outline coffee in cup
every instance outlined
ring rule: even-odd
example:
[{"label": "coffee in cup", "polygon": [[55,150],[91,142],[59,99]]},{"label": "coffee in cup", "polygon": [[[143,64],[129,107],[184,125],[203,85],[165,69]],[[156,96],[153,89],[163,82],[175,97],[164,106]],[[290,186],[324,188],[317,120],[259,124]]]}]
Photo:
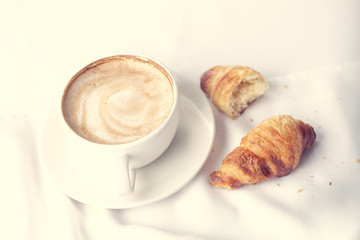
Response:
[{"label": "coffee in cup", "polygon": [[82,137],[92,142],[104,144],[122,144],[135,141],[149,134],[161,125],[168,116],[174,103],[174,96],[171,78],[163,68],[153,61],[142,57],[126,55],[110,57],[96,61],[83,69],[71,79],[64,93],[62,104],[62,109],[64,117],[66,121],[72,130]]}]

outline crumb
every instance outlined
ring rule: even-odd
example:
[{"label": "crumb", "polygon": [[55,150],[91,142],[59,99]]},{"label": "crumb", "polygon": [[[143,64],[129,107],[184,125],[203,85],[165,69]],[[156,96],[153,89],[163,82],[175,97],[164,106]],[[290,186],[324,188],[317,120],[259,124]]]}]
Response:
[{"label": "crumb", "polygon": [[213,152],[215,152],[215,149],[213,148],[210,150]]},{"label": "crumb", "polygon": [[304,191],[304,189],[302,188],[298,190],[297,193],[300,193]]},{"label": "crumb", "polygon": [[314,176],[309,176],[312,178],[314,178]]},{"label": "crumb", "polygon": [[332,184],[331,180],[330,182],[329,180],[329,186],[333,185]]},{"label": "crumb", "polygon": [[284,88],[288,88],[289,87],[285,84],[284,83]]},{"label": "crumb", "polygon": [[319,124],[318,129],[321,129],[323,127],[320,125]]},{"label": "crumb", "polygon": [[277,183],[277,186],[280,187],[280,185],[281,184]]},{"label": "crumb", "polygon": [[249,121],[251,122],[255,121],[251,118],[249,118]]},{"label": "crumb", "polygon": [[297,101],[298,98],[294,98],[294,101]]},{"label": "crumb", "polygon": [[324,161],[326,158],[324,155],[323,157]]},{"label": "crumb", "polygon": [[237,117],[231,117],[232,120],[237,120]]},{"label": "crumb", "polygon": [[360,163],[360,159],[357,159],[356,162],[359,163]]}]

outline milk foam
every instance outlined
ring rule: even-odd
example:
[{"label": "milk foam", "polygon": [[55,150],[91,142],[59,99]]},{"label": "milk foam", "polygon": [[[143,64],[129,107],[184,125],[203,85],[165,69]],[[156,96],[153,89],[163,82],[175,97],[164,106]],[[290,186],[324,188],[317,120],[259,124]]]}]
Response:
[{"label": "milk foam", "polygon": [[108,144],[118,144],[131,142],[141,138],[153,131],[161,125],[170,113],[174,100],[172,86],[167,76],[151,64],[134,58],[127,59],[121,58],[117,58],[88,69],[77,77],[68,87],[63,99],[63,112],[66,120],[71,128],[81,136],[93,142]]}]

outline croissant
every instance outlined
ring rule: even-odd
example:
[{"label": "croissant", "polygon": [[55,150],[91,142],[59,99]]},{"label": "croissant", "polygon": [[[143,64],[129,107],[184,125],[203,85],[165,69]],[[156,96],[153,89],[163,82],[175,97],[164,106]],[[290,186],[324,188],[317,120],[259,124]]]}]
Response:
[{"label": "croissant", "polygon": [[316,137],[314,129],[309,125],[288,115],[278,115],[263,121],[249,132],[241,141],[239,146],[229,153],[223,161],[219,171],[213,172],[210,176],[210,183],[216,187],[231,189],[235,189],[244,184],[255,184],[274,177],[281,177],[286,175],[296,168],[299,163],[302,152],[310,148],[315,141]]},{"label": "croissant", "polygon": [[258,72],[246,66],[216,66],[203,73],[200,79],[200,87],[211,99],[214,105],[219,109],[232,118],[236,118],[247,108],[249,103],[260,97],[269,87],[266,79]]}]

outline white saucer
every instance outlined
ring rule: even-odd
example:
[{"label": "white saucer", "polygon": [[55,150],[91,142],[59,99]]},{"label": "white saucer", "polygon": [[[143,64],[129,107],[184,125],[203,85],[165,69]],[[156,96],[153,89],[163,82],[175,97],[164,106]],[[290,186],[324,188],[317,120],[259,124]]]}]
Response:
[{"label": "white saucer", "polygon": [[113,209],[120,209],[136,207],[152,203],[163,199],[175,193],[191,181],[201,169],[207,158],[213,143],[215,132],[215,123],[213,113],[208,101],[203,92],[194,83],[181,79],[177,79],[180,96],[180,119],[178,128],[173,141],[165,153],[152,163],[142,168],[137,170],[135,188],[133,194],[124,197],[111,195],[95,187],[90,186],[84,181],[78,178],[76,173],[70,166],[68,159],[65,159],[62,154],[65,150],[65,144],[61,144],[64,140],[59,132],[59,122],[56,117],[55,108],[53,110],[45,121],[44,127],[39,139],[39,155],[45,169],[63,193],[72,198],[80,202],[90,205]]}]

